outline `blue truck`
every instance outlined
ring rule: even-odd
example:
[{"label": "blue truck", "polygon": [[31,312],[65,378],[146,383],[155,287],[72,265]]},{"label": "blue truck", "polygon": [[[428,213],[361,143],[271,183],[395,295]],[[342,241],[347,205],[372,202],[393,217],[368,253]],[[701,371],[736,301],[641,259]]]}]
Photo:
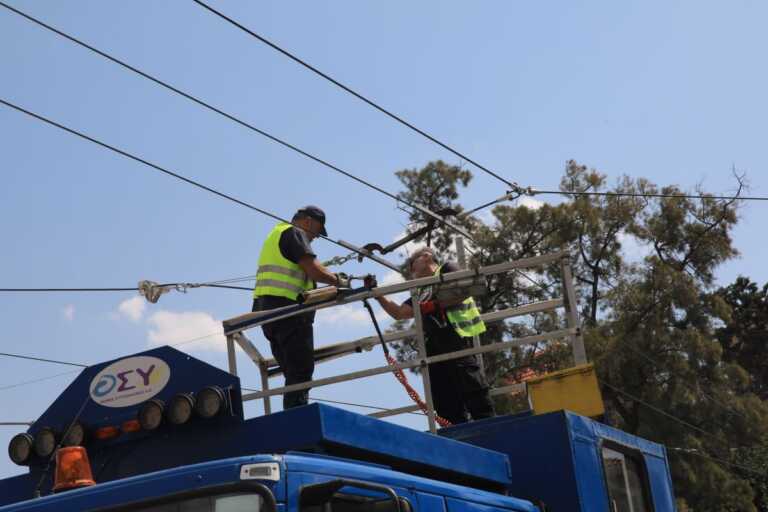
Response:
[{"label": "blue truck", "polygon": [[[675,509],[669,466],[664,447],[567,411],[503,416],[441,429],[435,435],[318,403],[244,420],[239,378],[167,346],[85,368],[28,430],[15,436],[9,444],[9,457],[29,471],[0,481],[0,512],[22,511],[265,512],[462,512],[543,511],[669,512]],[[73,483],[56,463],[58,453],[82,445],[88,474]]]}]

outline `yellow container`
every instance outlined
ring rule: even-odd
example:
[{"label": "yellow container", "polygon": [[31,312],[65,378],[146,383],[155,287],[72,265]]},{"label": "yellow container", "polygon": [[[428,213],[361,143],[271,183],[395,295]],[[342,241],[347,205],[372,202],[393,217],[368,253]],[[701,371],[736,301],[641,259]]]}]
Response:
[{"label": "yellow container", "polygon": [[534,414],[540,414],[565,409],[587,417],[594,417],[602,415],[605,409],[593,365],[587,364],[544,375],[527,381],[528,395]]}]

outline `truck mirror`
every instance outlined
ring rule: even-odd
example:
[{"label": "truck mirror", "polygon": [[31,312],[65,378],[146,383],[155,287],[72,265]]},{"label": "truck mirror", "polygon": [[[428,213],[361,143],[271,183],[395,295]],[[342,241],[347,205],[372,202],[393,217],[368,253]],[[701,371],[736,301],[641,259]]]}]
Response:
[{"label": "truck mirror", "polygon": [[299,510],[305,507],[318,506],[322,506],[330,502],[336,493],[345,487],[349,487],[380,492],[388,496],[394,504],[396,512],[411,512],[412,508],[407,500],[398,496],[396,492],[390,487],[376,483],[346,479],[336,479],[325,482],[303,486],[300,490],[299,499]]}]

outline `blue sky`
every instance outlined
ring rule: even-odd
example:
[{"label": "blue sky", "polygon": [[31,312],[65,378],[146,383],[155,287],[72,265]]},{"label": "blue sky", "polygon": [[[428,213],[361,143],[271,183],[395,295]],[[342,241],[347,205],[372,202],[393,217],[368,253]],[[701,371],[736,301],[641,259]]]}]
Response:
[{"label": "blue sky", "polygon": [[[556,187],[568,158],[594,167],[614,178],[624,174],[691,189],[699,184],[711,192],[733,192],[732,166],[747,173],[752,195],[768,195],[765,121],[768,117],[765,22],[768,6],[758,1],[652,2],[248,2],[220,1],[214,6],[514,181],[542,189]],[[130,287],[140,280],[200,282],[254,274],[260,243],[274,221],[194,188],[5,107],[0,107],[0,235],[0,287]],[[298,206],[314,202],[327,210],[329,235],[359,244],[390,241],[405,229],[405,214],[390,200],[187,101],[7,11],[0,8],[0,97],[288,218]],[[395,170],[418,167],[437,158],[459,164],[457,158],[380,114],[190,2],[16,1],[8,3],[392,192],[399,190]],[[250,293],[224,290],[194,290],[164,295],[157,305],[144,305],[131,294],[0,294],[1,351],[87,363],[116,358],[161,343],[176,343],[215,332],[218,321],[250,309]],[[69,371],[66,367],[0,357],[0,421],[34,420],[75,374],[24,385],[15,385]],[[762,225],[767,204],[751,203],[745,207],[733,241],[743,256],[721,268],[717,278],[724,284],[743,273],[762,284],[768,280]],[[367,382],[317,389],[315,396],[385,406],[405,406],[409,400],[390,375]],[[373,334],[361,306],[319,317],[315,340],[324,344]],[[503,185],[478,171],[462,201],[472,207],[505,193]],[[377,351],[318,367],[317,377],[383,363]],[[179,347],[223,368],[226,360],[221,343],[215,337]],[[257,387],[257,372],[241,357],[243,384]],[[320,240],[314,244],[321,259],[345,252]],[[383,267],[353,263],[345,271],[388,273]],[[1,457],[0,477],[24,471]],[[0,446],[21,429],[0,427]],[[423,420],[404,416],[394,421],[422,428]],[[261,414],[260,407],[249,405],[249,414]],[[260,332],[251,337],[264,348]]]}]

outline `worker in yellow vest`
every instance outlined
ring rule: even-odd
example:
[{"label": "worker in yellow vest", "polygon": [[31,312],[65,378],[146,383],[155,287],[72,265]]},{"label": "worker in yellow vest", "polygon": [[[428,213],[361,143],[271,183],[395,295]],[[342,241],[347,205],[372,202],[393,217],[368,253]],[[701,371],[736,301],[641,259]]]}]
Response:
[{"label": "worker in yellow vest", "polygon": [[[466,422],[469,416],[474,420],[495,416],[493,403],[490,397],[488,384],[480,368],[477,354],[443,362],[430,364],[428,368],[432,390],[434,406],[437,414],[455,424]],[[483,333],[486,329],[474,300],[470,297],[459,298],[442,304],[433,296],[433,292],[431,288],[419,291],[419,304],[423,319],[427,355],[432,356],[471,348],[473,336]],[[412,278],[422,278],[462,270],[456,263],[450,262],[440,265],[432,249],[428,247],[423,247],[413,252],[408,261],[408,268]],[[399,305],[383,296],[376,298],[386,312],[395,319],[411,319],[414,315],[411,298]]]},{"label": "worker in yellow vest", "polygon": [[[311,241],[321,235],[326,237],[325,214],[318,206],[307,206],[298,210],[290,223],[279,222],[268,235],[261,249],[254,291],[253,311],[262,311],[297,304],[299,296],[303,291],[315,288],[317,282],[342,287],[349,287],[349,277],[342,273],[332,273],[318,261],[311,247]],[[314,368],[314,347],[313,332],[314,312],[304,314],[262,325],[263,333],[270,343],[273,355],[283,371],[286,386],[312,380]],[[309,389],[284,393],[283,404],[284,409],[307,404]]]}]

